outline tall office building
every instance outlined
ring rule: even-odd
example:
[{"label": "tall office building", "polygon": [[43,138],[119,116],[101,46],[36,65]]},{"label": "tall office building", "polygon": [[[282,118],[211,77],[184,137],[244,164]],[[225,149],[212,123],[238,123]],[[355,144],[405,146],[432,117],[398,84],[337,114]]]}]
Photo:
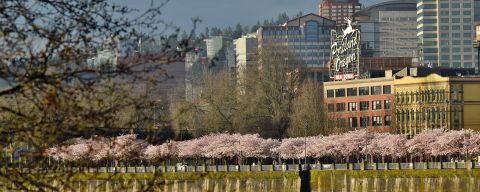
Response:
[{"label": "tall office building", "polygon": [[417,29],[416,8],[417,0],[393,0],[395,1],[384,2],[370,6],[354,14],[354,16],[357,20],[362,34],[362,57],[414,57],[417,55],[416,51],[418,46]]},{"label": "tall office building", "polygon": [[476,50],[473,49],[474,29],[474,24],[478,14],[478,2],[473,0],[464,0],[460,1],[448,0],[437,1],[425,0],[419,0],[417,4],[417,19],[418,23],[417,27],[420,44],[420,53],[419,62],[427,66],[453,67],[456,68],[472,68],[476,62]]},{"label": "tall office building", "polygon": [[326,18],[336,21],[338,25],[345,24],[346,24],[345,17],[352,17],[353,14],[361,9],[361,5],[358,0],[323,0],[321,4],[319,6],[319,15]]},{"label": "tall office building", "polygon": [[258,41],[254,32],[253,34],[249,34],[242,36],[242,37],[235,40],[234,41],[236,56],[236,68],[239,82],[243,81],[243,80],[246,76],[247,68],[253,66],[255,63],[254,59],[255,60],[254,56],[256,53],[258,46]]},{"label": "tall office building", "polygon": [[235,67],[235,54],[233,44],[233,39],[229,38],[230,37],[218,36],[212,36],[212,37],[205,39],[207,57],[211,63],[212,64],[216,67],[220,69],[223,68],[231,68]]},{"label": "tall office building", "polygon": [[297,59],[303,61],[305,65],[310,72],[310,77],[320,80],[324,80],[324,76],[329,74],[324,74],[323,71],[328,72],[328,70],[321,70],[320,68],[327,67],[327,64],[330,59],[331,30],[336,26],[336,22],[332,20],[325,18],[315,14],[308,14],[289,21],[282,25],[276,26],[261,26],[257,31],[258,44],[259,48],[269,45],[286,47],[290,51],[294,52]]}]

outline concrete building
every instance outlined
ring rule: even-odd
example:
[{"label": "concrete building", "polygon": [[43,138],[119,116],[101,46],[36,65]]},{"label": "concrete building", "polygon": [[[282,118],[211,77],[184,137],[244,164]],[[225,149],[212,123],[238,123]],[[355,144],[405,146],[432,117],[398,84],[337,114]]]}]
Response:
[{"label": "concrete building", "polygon": [[368,128],[369,131],[378,132],[389,132],[392,124],[393,108],[393,78],[391,72],[386,77],[378,78],[363,79],[340,81],[324,82],[324,88],[325,102],[327,106],[329,120],[327,125],[331,128],[339,128],[348,131],[358,128]]},{"label": "concrete building", "polygon": [[211,64],[215,67],[219,69],[228,68],[234,68],[236,63],[235,59],[235,55],[233,43],[233,39],[229,38],[230,37],[217,36],[213,36],[204,40],[206,45],[206,53],[207,57]]},{"label": "concrete building", "polygon": [[455,1],[441,1],[419,0],[417,4],[417,18],[418,24],[417,26],[420,49],[420,53],[419,62],[425,65],[460,68],[472,68],[477,61],[476,52],[473,48],[474,32],[475,21],[479,21],[480,5],[478,1],[471,0]]},{"label": "concrete building", "polygon": [[258,41],[256,37],[256,34],[247,34],[235,40],[234,41],[236,56],[236,63],[237,77],[239,82],[242,82],[243,80],[246,76],[246,72],[247,68],[254,66],[256,62],[254,57],[257,51],[258,47]]},{"label": "concrete building", "polygon": [[355,13],[354,16],[360,26],[360,30],[362,34],[362,57],[417,57],[417,52],[418,42],[416,24],[417,26],[416,11],[416,0],[395,0],[372,5]]},{"label": "concrete building", "polygon": [[336,21],[338,25],[346,24],[345,17],[352,17],[353,14],[361,9],[361,5],[358,0],[323,0],[321,4],[319,6],[319,15],[326,18]]},{"label": "concrete building", "polygon": [[443,77],[436,74],[432,74],[425,77],[406,77],[394,80],[395,101],[396,127],[395,132],[408,135],[416,135],[424,129],[443,128],[450,130],[472,129],[478,131],[480,130],[480,118],[477,117],[480,110],[480,77]]},{"label": "concrete building", "polygon": [[200,51],[198,52],[190,52],[186,53],[185,60],[185,99],[188,101],[193,102],[197,100],[200,95],[201,91],[201,76],[204,71],[207,67],[208,59],[205,52]]},{"label": "concrete building", "polygon": [[[336,25],[335,21],[325,18],[315,14],[308,14],[289,21],[282,25],[276,26],[261,26],[257,31],[258,44],[259,48],[270,46],[279,50],[284,49],[291,51],[295,54],[296,58],[302,61],[307,69],[318,68],[322,69],[326,68],[330,57],[331,31]],[[322,70],[307,70],[314,74],[309,75],[323,81],[325,75]]]}]

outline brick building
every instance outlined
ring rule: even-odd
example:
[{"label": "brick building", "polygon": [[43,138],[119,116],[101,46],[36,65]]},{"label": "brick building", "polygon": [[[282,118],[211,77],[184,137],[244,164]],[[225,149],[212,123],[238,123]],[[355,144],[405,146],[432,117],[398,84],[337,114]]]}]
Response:
[{"label": "brick building", "polygon": [[367,128],[371,131],[376,132],[389,132],[392,124],[393,108],[393,101],[394,97],[393,92],[393,78],[390,74],[389,76],[380,78],[360,79],[356,80],[340,81],[324,82],[324,90],[325,100],[327,107],[329,120],[328,123],[330,128],[340,128],[346,131],[352,130],[358,128]]},{"label": "brick building", "polygon": [[347,22],[343,19],[346,17],[352,17],[353,14],[361,9],[361,5],[358,0],[323,0],[321,4],[319,6],[319,15],[326,18],[333,20],[337,22],[337,25],[341,25],[346,23]]}]

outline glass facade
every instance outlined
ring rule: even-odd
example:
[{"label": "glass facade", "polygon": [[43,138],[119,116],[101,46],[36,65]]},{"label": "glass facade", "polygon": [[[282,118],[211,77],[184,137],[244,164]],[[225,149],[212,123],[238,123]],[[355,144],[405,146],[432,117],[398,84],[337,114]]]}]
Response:
[{"label": "glass facade", "polygon": [[[417,35],[420,41],[420,49],[419,62],[429,66],[435,66],[461,68],[473,67],[469,63],[476,63],[477,57],[472,55],[476,55],[471,48],[473,40],[474,23],[480,21],[480,6],[478,2],[473,0],[457,1],[441,1],[419,0],[417,4],[417,16],[418,20],[417,29]],[[431,42],[440,42],[438,44]],[[460,51],[463,47],[464,51]]]},{"label": "glass facade", "polygon": [[307,67],[322,67],[326,66],[330,58],[330,30],[334,28],[336,25],[335,21],[331,20],[312,14],[308,14],[287,22],[283,25],[279,26],[262,26],[257,32],[257,36],[259,40],[259,47],[265,46],[268,44],[275,46],[280,46],[286,48],[294,53],[297,59],[301,60],[305,65]]},{"label": "glass facade", "polygon": [[[307,21],[305,25],[305,31],[306,41],[309,42],[314,42],[318,41],[319,36],[318,31],[318,23],[315,21]],[[313,48],[315,48],[315,46],[310,46]]]}]

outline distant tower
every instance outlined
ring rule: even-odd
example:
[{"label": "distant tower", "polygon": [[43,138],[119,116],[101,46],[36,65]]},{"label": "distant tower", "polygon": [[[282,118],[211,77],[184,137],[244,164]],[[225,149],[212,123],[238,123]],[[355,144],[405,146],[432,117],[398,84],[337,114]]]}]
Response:
[{"label": "distant tower", "polygon": [[347,22],[343,19],[346,17],[351,17],[353,14],[361,9],[361,5],[358,0],[323,0],[321,4],[319,6],[319,15],[326,18],[337,21],[337,25],[341,25],[346,23]]}]

